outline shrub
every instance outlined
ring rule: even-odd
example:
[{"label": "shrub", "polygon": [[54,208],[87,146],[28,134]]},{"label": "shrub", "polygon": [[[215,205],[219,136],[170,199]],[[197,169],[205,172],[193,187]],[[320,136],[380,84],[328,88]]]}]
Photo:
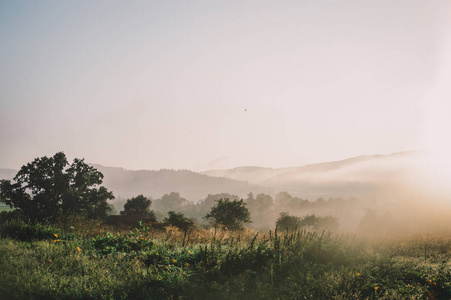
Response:
[{"label": "shrub", "polygon": [[21,220],[12,220],[4,223],[0,225],[0,235],[5,238],[7,237],[13,239],[24,241],[40,240],[53,239],[53,240],[58,239],[60,234],[60,230],[49,225],[43,224],[36,224],[26,223]]},{"label": "shrub", "polygon": [[168,213],[168,217],[164,219],[165,226],[166,225],[168,225],[176,227],[180,229],[181,230],[186,231],[194,227],[194,222],[190,219],[185,217],[183,213],[177,213],[173,211],[169,211]]},{"label": "shrub", "polygon": [[293,230],[300,226],[301,219],[300,218],[295,216],[291,216],[284,212],[282,212],[276,222],[276,227],[280,229],[281,230]]},{"label": "shrub", "polygon": [[150,250],[153,245],[152,242],[142,237],[137,236],[133,234],[129,234],[123,235],[119,234],[115,235],[109,233],[105,235],[93,238],[92,241],[93,246],[100,254],[105,255],[120,252],[131,254],[132,253],[140,251],[146,251]]},{"label": "shrub", "polygon": [[16,220],[25,220],[26,218],[22,211],[20,210],[14,209],[16,210],[6,211],[1,211],[0,214],[0,224],[1,224],[7,221]]},{"label": "shrub", "polygon": [[319,216],[317,216],[313,214],[314,215],[308,215],[302,218],[300,222],[300,226],[315,230],[331,230],[336,229],[339,225],[338,219],[334,217],[330,216],[323,217]]}]

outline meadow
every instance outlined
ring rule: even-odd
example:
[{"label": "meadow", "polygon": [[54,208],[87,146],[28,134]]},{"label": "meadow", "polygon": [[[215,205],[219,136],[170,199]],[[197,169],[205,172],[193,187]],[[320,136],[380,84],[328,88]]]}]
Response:
[{"label": "meadow", "polygon": [[222,229],[195,229],[189,232],[182,232],[173,227],[159,230],[144,226],[133,229],[120,229],[107,227],[96,221],[88,221],[74,218],[55,225],[30,224],[15,220],[4,222],[0,228],[0,293],[3,299],[451,299],[451,270],[449,260],[451,248],[451,238],[428,235],[376,240],[319,232],[300,231],[286,232],[278,231],[259,232],[248,230],[233,232]]}]

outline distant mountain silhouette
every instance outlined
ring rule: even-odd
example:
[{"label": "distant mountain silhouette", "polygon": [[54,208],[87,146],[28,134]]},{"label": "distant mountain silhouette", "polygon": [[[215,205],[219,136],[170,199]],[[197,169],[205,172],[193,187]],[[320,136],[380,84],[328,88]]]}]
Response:
[{"label": "distant mountain silhouette", "polygon": [[318,197],[374,197],[386,192],[388,188],[394,188],[401,174],[406,175],[409,171],[410,161],[416,157],[419,153],[415,151],[410,151],[384,155],[360,156],[338,161],[311,164],[297,167],[279,168],[266,168],[249,166],[223,170],[210,170],[201,173],[207,175],[240,180],[267,187],[275,191],[288,191],[290,194],[311,199]]},{"label": "distant mountain silhouette", "polygon": [[[238,167],[233,169],[219,170],[212,170],[199,173],[187,170],[128,170],[116,167],[108,167],[96,164],[90,164],[104,174],[104,186],[113,191],[116,198],[128,198],[142,194],[149,196],[155,199],[173,191],[178,193],[188,200],[195,201],[203,199],[209,194],[229,193],[244,197],[250,192],[255,194],[264,193],[273,195],[280,191],[286,191],[295,196],[313,200],[319,197],[351,197],[372,198],[389,194],[399,188],[398,183],[409,174],[411,163],[419,152],[410,151],[385,155],[360,156],[338,161],[319,163],[296,167],[280,168],[266,168],[255,166]],[[0,169],[0,179],[12,179],[18,170]]]},{"label": "distant mountain silhouette", "polygon": [[104,174],[104,186],[113,191],[116,197],[129,198],[141,194],[155,198],[158,198],[167,193],[174,191],[180,193],[180,195],[188,200],[195,201],[203,199],[209,194],[228,193],[235,194],[244,197],[250,192],[256,193],[269,192],[271,191],[267,188],[232,179],[213,177],[187,170],[174,170],[164,169],[156,171],[154,170],[140,170],[136,171],[113,167],[107,167],[95,164],[90,164]]}]

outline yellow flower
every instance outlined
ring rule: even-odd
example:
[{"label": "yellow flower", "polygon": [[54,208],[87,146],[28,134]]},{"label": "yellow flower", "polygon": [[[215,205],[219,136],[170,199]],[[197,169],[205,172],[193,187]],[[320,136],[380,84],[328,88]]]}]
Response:
[{"label": "yellow flower", "polygon": [[77,251],[80,252],[81,252],[81,248],[80,247],[76,247]]},{"label": "yellow flower", "polygon": [[169,268],[166,264],[165,268],[168,270]]},{"label": "yellow flower", "polygon": [[359,273],[354,274],[357,276],[358,276],[362,275]]},{"label": "yellow flower", "polygon": [[175,259],[173,259],[173,263],[176,263],[178,261]]},{"label": "yellow flower", "polygon": [[58,239],[58,235],[55,233],[54,232],[54,237]]},{"label": "yellow flower", "polygon": [[190,255],[194,254],[190,251],[188,251],[188,254]]},{"label": "yellow flower", "polygon": [[374,289],[376,292],[379,288],[379,286],[374,287]]}]

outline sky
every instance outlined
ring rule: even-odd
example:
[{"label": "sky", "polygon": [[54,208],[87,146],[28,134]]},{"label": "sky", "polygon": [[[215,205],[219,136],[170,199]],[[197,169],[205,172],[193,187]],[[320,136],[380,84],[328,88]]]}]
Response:
[{"label": "sky", "polygon": [[306,1],[17,1],[2,0],[0,8],[0,167],[16,169],[35,158],[64,151],[69,159],[84,158],[88,162],[131,169],[187,169],[198,171],[253,165],[268,167],[285,167],[343,159],[355,156],[428,149],[447,157],[451,148],[448,140],[451,111],[450,75],[451,3],[447,1],[402,0]]}]

